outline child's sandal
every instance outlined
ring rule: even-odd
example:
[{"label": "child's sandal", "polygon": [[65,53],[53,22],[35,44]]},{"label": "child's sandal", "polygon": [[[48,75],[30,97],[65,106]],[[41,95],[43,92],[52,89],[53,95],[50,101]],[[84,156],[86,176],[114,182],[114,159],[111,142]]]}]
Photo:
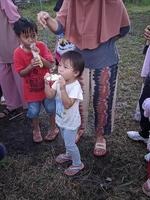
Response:
[{"label": "child's sandal", "polygon": [[49,130],[47,134],[44,139],[46,141],[53,141],[58,135],[59,131],[58,127],[57,129],[56,127],[54,131]]},{"label": "child's sandal", "polygon": [[84,170],[84,164],[82,163],[78,166],[74,166],[72,165],[65,170],[64,173],[65,175],[69,176],[73,176],[80,172],[83,168]]},{"label": "child's sandal", "polygon": [[39,143],[43,141],[43,139],[41,135],[41,132],[39,131],[35,132],[37,131],[33,131],[33,140],[35,143]]},{"label": "child's sandal", "polygon": [[71,160],[71,157],[66,155],[67,154],[60,154],[56,157],[55,161],[60,164],[67,162]]}]

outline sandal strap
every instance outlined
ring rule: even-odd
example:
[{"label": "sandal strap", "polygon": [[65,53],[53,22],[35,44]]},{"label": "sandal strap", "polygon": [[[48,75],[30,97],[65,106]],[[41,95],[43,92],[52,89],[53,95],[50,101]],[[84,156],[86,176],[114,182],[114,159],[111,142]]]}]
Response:
[{"label": "sandal strap", "polygon": [[104,149],[105,151],[106,147],[106,143],[96,143],[95,146],[96,149]]},{"label": "sandal strap", "polygon": [[84,168],[84,164],[82,162],[81,166],[71,166],[67,169],[70,170],[80,170]]},{"label": "sandal strap", "polygon": [[59,157],[57,158],[62,159],[66,159],[64,160],[68,159],[71,159],[71,156],[67,156],[66,154],[61,154],[57,156]]},{"label": "sandal strap", "polygon": [[1,113],[5,114],[6,115],[10,114],[12,111],[8,110],[10,109],[5,108]]}]

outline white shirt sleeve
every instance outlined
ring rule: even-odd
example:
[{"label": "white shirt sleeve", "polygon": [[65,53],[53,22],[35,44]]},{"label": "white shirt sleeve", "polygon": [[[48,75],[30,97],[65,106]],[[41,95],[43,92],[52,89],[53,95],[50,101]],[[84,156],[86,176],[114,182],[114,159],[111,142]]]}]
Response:
[{"label": "white shirt sleeve", "polygon": [[79,83],[78,82],[72,85],[72,86],[67,93],[68,93],[68,95],[70,98],[77,99],[81,101],[83,100],[83,92]]}]

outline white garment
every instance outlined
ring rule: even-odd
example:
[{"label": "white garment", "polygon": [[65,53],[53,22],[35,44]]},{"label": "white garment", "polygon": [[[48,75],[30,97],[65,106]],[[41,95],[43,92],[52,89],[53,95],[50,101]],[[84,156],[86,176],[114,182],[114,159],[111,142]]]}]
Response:
[{"label": "white garment", "polygon": [[52,86],[53,89],[56,90],[56,122],[59,127],[64,128],[69,130],[73,130],[78,129],[81,123],[81,118],[79,110],[79,104],[83,99],[83,92],[80,85],[79,81],[76,80],[75,82],[71,83],[66,85],[66,91],[69,97],[75,99],[75,101],[73,105],[68,109],[65,109],[62,102],[61,97],[60,86],[59,81],[56,81]]},{"label": "white garment", "polygon": [[150,118],[150,98],[146,98],[143,103],[142,106],[142,107],[144,111],[144,115],[146,118]]}]

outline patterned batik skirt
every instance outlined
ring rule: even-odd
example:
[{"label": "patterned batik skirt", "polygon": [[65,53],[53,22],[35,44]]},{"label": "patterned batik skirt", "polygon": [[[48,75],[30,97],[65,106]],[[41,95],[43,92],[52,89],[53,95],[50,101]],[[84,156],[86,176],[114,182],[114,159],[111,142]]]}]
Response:
[{"label": "patterned batik skirt", "polygon": [[[85,68],[85,69],[81,78],[80,77],[80,81],[83,91],[83,95],[84,99],[80,106],[81,119],[82,123],[80,128],[86,128],[88,119],[89,106],[93,108],[94,115],[95,121],[95,131],[97,136],[108,134],[110,134],[113,130],[114,117],[114,113],[116,98],[117,82],[118,66],[116,65],[111,65],[113,66],[108,66],[104,67],[101,69],[91,69]],[[92,102],[92,105],[89,105],[89,102]]]}]

